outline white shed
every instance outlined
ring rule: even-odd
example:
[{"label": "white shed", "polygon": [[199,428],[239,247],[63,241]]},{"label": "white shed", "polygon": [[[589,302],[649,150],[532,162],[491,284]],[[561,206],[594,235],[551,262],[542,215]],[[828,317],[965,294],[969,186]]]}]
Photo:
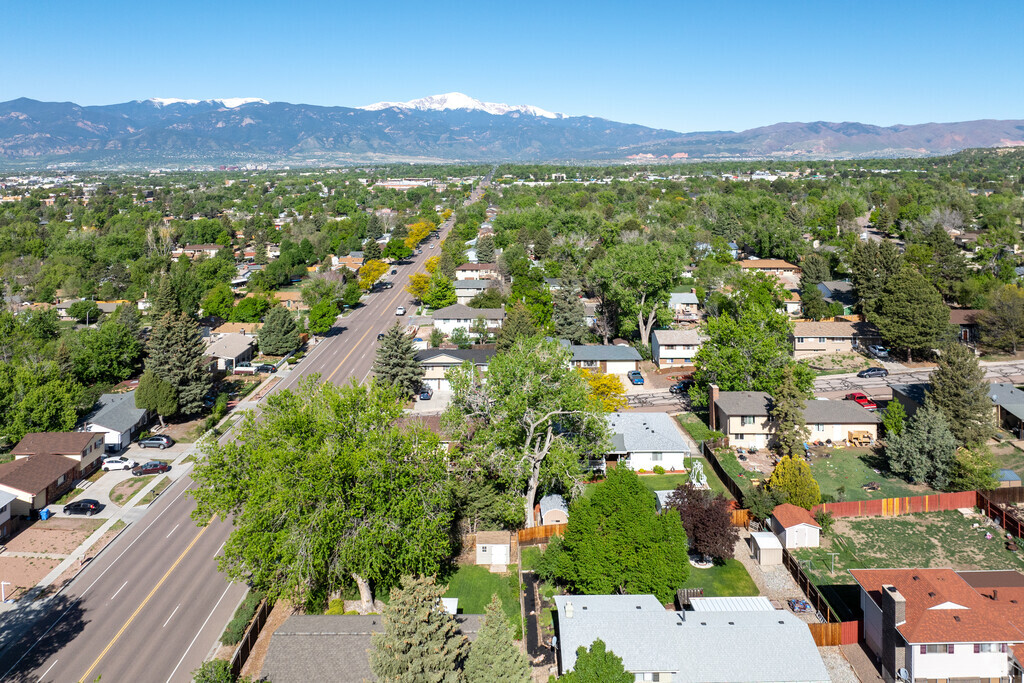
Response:
[{"label": "white shed", "polygon": [[779,539],[772,532],[751,532],[751,537],[749,542],[751,552],[759,565],[775,565],[782,564],[783,558],[783,547]]},{"label": "white shed", "polygon": [[506,531],[481,531],[476,534],[476,564],[503,569],[510,561],[511,539],[510,533]]},{"label": "white shed", "polygon": [[785,548],[820,547],[820,526],[806,509],[786,503],[776,507],[771,515],[772,530],[782,543]]}]

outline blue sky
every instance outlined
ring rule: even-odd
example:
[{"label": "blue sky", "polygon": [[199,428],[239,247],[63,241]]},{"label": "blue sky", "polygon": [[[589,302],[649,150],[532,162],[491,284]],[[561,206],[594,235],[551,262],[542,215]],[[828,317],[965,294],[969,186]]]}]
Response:
[{"label": "blue sky", "polygon": [[387,2],[234,1],[104,2],[94,3],[62,1],[22,3],[6,14],[1,49],[0,101],[20,97],[102,104],[154,97],[204,98],[241,96],[326,105],[357,106],[383,100],[404,100],[457,90],[482,100],[533,105],[570,114],[585,114],[681,131],[748,128],[782,121],[843,120],[885,125],[992,118],[1024,118],[1024,77],[1021,72],[1024,2],[869,1],[765,2],[616,2],[563,0],[500,2]]}]

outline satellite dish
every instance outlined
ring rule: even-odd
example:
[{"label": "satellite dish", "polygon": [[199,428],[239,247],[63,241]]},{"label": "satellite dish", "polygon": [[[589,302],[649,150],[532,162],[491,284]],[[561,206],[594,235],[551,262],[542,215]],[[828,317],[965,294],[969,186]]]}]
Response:
[{"label": "satellite dish", "polygon": [[910,681],[909,671],[905,668],[900,668],[897,673],[898,680],[903,681]]}]

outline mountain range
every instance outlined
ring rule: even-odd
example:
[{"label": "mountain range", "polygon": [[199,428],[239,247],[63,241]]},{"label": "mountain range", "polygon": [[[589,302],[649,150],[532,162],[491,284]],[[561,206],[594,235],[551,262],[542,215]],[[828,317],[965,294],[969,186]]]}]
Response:
[{"label": "mountain range", "polygon": [[483,102],[458,92],[403,102],[381,102],[361,107],[330,107],[241,98],[202,100],[156,98],[109,105],[82,106],[69,102],[44,102],[23,98],[0,103],[0,167],[34,167],[57,164],[97,168],[118,168],[163,165],[192,166],[247,163],[318,165],[395,161],[449,162],[472,161],[551,162],[601,162],[746,159],[860,158],[939,155],[967,148],[1024,145],[1024,120],[985,120],[883,127],[853,122],[780,123],[739,132],[723,131],[682,133],[588,116],[571,116],[531,106]]}]

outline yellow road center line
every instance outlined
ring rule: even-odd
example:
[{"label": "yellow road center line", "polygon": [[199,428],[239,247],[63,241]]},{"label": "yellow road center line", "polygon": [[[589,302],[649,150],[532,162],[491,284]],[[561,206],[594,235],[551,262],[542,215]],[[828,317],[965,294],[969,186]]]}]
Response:
[{"label": "yellow road center line", "polygon": [[80,683],[85,681],[95,669],[103,658],[116,643],[137,616],[144,608],[157,591],[185,557],[203,534],[210,527],[207,524],[196,536],[167,571],[135,611],[129,618],[80,679]]}]

